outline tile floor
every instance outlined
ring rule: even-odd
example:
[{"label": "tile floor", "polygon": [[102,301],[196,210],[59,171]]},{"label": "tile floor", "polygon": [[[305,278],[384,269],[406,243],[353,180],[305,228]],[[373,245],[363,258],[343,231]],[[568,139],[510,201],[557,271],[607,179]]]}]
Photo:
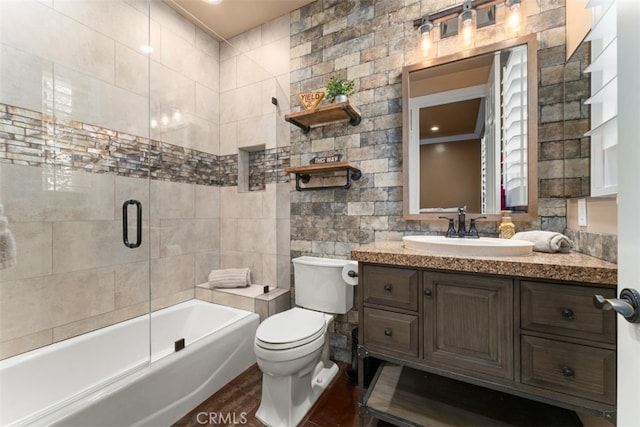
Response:
[{"label": "tile floor", "polygon": [[[187,427],[207,425],[223,426],[242,425],[254,427],[259,427],[263,425],[254,417],[259,406],[261,395],[262,374],[256,364],[247,370],[176,423],[173,427]],[[358,425],[357,406],[357,386],[349,383],[346,373],[350,365],[343,363],[338,363],[340,371],[327,391],[323,394],[300,424],[301,427],[354,427]],[[235,414],[235,425],[233,418]]]},{"label": "tile floor", "polygon": [[[262,374],[256,364],[255,364],[176,423],[173,427],[218,426],[227,426],[242,425],[254,427],[259,427],[263,425],[254,417],[260,402],[261,394]],[[347,378],[347,371],[351,368],[348,364],[338,363],[340,371],[327,391],[323,394],[298,427],[353,427],[358,426],[357,402],[357,386],[350,383]],[[594,427],[613,427],[613,425],[598,417],[590,416],[584,416],[580,414],[580,421],[574,417],[576,421],[567,423],[559,422],[563,425]],[[371,421],[364,424],[368,426],[386,427],[391,425],[384,422]],[[524,422],[520,421],[515,425],[531,425],[526,416]],[[546,427],[557,427],[558,423],[546,423]],[[552,412],[560,408],[549,407]]]}]

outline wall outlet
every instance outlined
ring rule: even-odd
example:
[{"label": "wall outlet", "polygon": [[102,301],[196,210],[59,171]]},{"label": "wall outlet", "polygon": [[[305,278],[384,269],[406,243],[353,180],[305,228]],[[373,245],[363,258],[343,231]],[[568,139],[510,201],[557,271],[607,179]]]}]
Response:
[{"label": "wall outlet", "polygon": [[578,199],[578,225],[581,226],[587,226],[587,212],[586,199],[582,198],[583,199]]}]

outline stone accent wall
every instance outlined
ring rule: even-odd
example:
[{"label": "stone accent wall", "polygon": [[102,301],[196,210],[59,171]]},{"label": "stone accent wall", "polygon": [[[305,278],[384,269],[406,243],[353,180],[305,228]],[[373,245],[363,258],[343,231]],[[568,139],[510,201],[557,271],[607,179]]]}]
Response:
[{"label": "stone accent wall", "polygon": [[[73,170],[95,173],[106,173],[121,176],[203,185],[220,186],[237,186],[238,155],[216,155],[168,143],[76,121],[61,121],[53,116],[5,104],[0,104],[0,162],[32,166],[55,166]],[[255,186],[250,190],[264,190],[266,184],[281,182],[287,178],[282,169],[289,165],[289,147],[260,150],[251,154],[256,160],[250,163],[250,175],[261,177],[261,186]]]},{"label": "stone accent wall", "polygon": [[[405,234],[443,232],[443,224],[435,221],[405,221],[402,217],[402,146],[401,75],[402,67],[420,61],[417,33],[412,24],[414,19],[456,3],[448,0],[430,2],[405,0],[366,1],[362,0],[319,0],[292,13],[291,32],[291,83],[292,105],[298,105],[294,98],[298,92],[323,90],[331,75],[356,80],[356,94],[349,99],[362,111],[362,123],[355,127],[342,123],[316,128],[306,135],[291,127],[291,165],[306,165],[312,157],[336,152],[360,166],[364,176],[349,190],[291,191],[291,256],[308,255],[349,258],[351,249],[376,240],[399,239]],[[564,58],[564,1],[550,0],[532,1],[522,2],[528,16],[528,29],[538,34],[539,94],[539,219],[529,224],[519,224],[520,229],[540,229],[564,231],[566,224],[566,198],[583,195],[588,187],[588,139],[580,137],[588,125],[589,110],[579,105],[588,92],[588,82],[582,74],[588,50],[584,48],[566,64]],[[357,311],[336,318],[331,355],[338,360],[350,360],[351,331],[358,323]],[[497,8],[497,25],[478,30],[477,45],[488,45],[503,39],[504,8]],[[436,47],[438,56],[452,54],[457,49],[454,38],[440,41]],[[479,227],[482,235],[495,235],[497,224],[484,221]]]},{"label": "stone accent wall", "polygon": [[617,263],[617,235],[609,234],[602,234],[566,228],[565,233],[572,241],[574,245],[574,250],[614,263]]},{"label": "stone accent wall", "polygon": [[589,196],[590,191],[590,138],[583,135],[589,130],[590,118],[590,108],[583,103],[590,95],[590,84],[589,75],[583,72],[590,62],[590,48],[588,43],[583,43],[567,63],[565,59],[565,45],[539,50],[539,126],[538,130],[539,150],[539,159],[538,168],[541,229],[563,232],[566,227],[566,198]]}]

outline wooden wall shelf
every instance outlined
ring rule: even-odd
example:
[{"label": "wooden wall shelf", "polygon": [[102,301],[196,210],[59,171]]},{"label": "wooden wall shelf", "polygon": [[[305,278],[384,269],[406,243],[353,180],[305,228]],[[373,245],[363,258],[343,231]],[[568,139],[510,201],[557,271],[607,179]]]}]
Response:
[{"label": "wooden wall shelf", "polygon": [[[321,189],[334,188],[340,188],[349,189],[351,186],[351,181],[360,179],[362,175],[361,170],[355,165],[349,162],[334,162],[330,163],[290,167],[283,168],[286,173],[294,173],[296,177],[296,190],[300,191]],[[346,185],[313,187],[301,187],[300,182],[307,184],[310,180],[312,174],[325,174],[344,171],[345,171],[346,179]]]},{"label": "wooden wall shelf", "polygon": [[314,109],[288,114],[284,117],[286,121],[302,129],[303,133],[308,133],[312,126],[316,126],[338,121],[348,121],[353,127],[361,123],[361,115],[358,109],[351,105],[348,101],[326,105]]}]

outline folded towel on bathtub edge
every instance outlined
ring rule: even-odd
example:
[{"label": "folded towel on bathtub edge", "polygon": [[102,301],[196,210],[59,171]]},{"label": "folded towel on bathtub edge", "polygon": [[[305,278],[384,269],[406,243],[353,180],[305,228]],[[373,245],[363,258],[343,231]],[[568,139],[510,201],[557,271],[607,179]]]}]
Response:
[{"label": "folded towel on bathtub edge", "polygon": [[236,288],[249,286],[251,282],[250,277],[250,268],[230,268],[228,269],[220,269],[211,271],[208,277],[208,284],[210,288]]},{"label": "folded towel on bathtub edge", "polygon": [[515,233],[512,239],[517,240],[521,240],[530,242],[534,244],[533,251],[553,253],[559,252],[568,254],[573,246],[573,242],[566,236],[561,233],[549,231],[535,230]]}]

